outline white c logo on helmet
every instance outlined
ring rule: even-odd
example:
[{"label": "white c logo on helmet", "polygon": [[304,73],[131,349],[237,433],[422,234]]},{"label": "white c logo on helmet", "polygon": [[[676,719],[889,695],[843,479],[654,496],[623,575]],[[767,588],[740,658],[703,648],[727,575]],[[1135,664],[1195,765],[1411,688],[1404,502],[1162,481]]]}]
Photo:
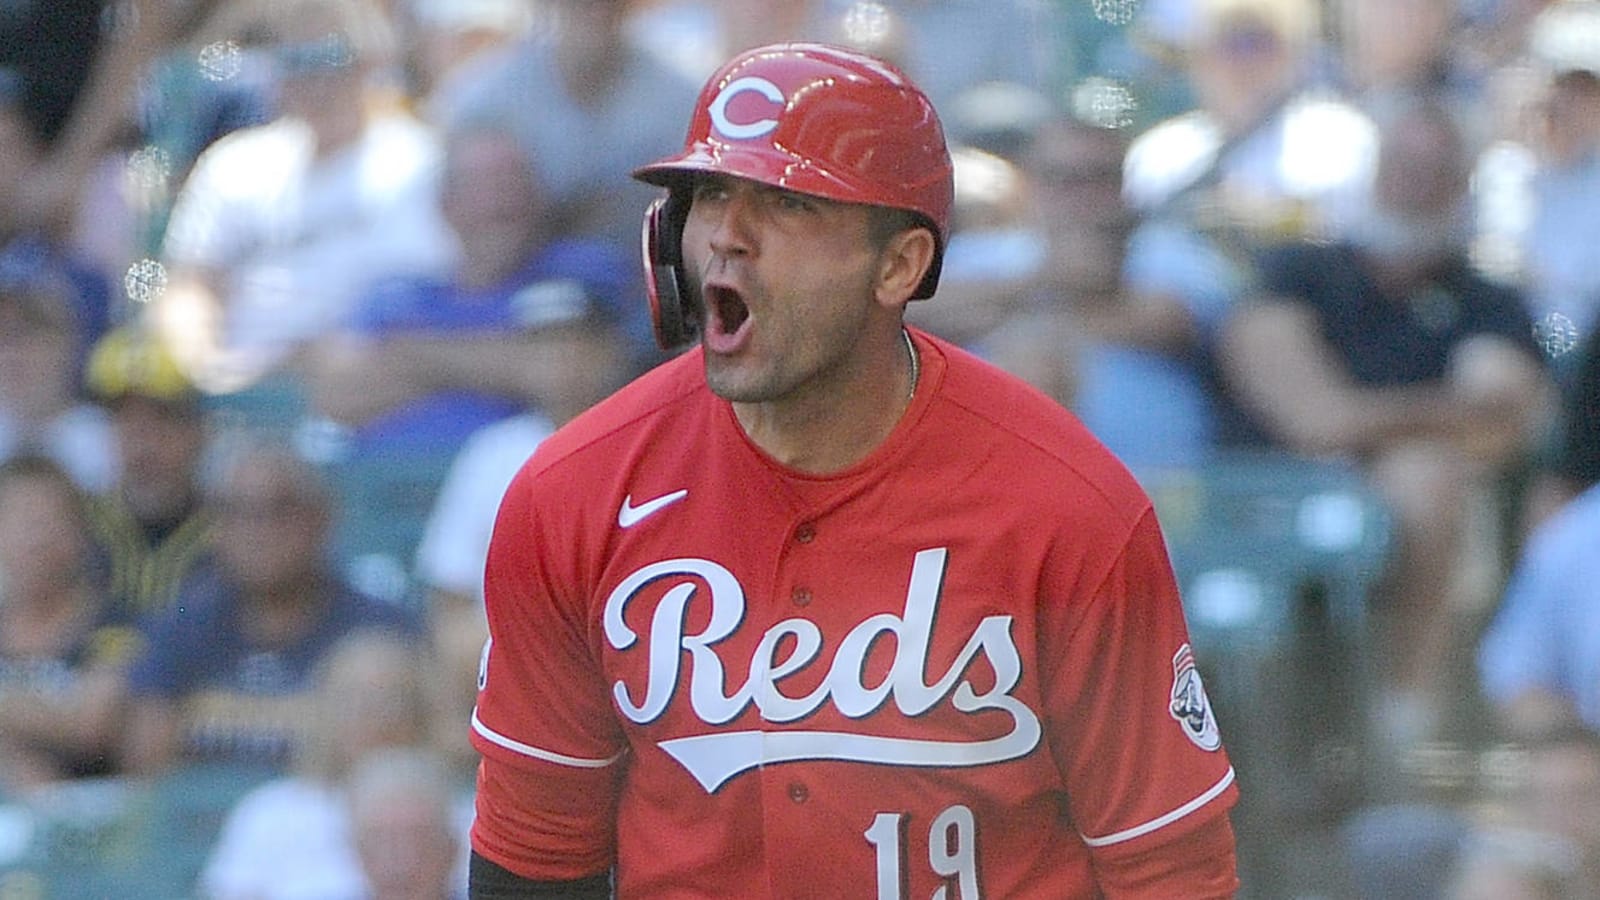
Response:
[{"label": "white c logo on helmet", "polygon": [[786,101],[782,91],[770,81],[756,76],[747,76],[735,80],[724,87],[710,105],[708,112],[717,131],[731,139],[746,139],[761,136],[774,130],[779,122],[774,118],[764,118],[746,123],[734,123],[727,118],[726,107],[736,95],[749,91],[756,91],[775,104],[781,105]]}]

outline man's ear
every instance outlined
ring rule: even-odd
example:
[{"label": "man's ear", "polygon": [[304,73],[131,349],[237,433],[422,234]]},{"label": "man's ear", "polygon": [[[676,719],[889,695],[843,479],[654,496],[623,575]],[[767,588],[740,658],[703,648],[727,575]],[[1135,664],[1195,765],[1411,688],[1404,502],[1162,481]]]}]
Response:
[{"label": "man's ear", "polygon": [[936,249],[936,241],[931,231],[922,227],[912,227],[896,233],[886,243],[881,253],[876,286],[876,299],[882,306],[901,307],[911,298],[933,261]]}]

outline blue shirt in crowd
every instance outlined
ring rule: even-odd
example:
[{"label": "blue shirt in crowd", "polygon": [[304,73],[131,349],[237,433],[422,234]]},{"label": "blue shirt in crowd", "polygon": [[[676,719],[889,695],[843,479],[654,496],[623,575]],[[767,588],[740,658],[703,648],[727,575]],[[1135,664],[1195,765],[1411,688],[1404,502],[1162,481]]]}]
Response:
[{"label": "blue shirt in crowd", "polygon": [[1569,503],[1532,533],[1508,584],[1500,609],[1480,645],[1478,659],[1484,694],[1498,704],[1507,704],[1524,692],[1535,689],[1567,699],[1589,728],[1600,731],[1600,485],[1595,485]]},{"label": "blue shirt in crowd", "polygon": [[319,663],[343,637],[365,628],[388,629],[414,638],[421,635],[421,623],[409,610],[362,595],[329,574],[328,601],[306,635],[283,645],[266,645],[253,640],[243,627],[240,590],[213,568],[196,574],[185,585],[173,606],[150,623],[146,646],[131,668],[128,679],[133,696],[162,698],[178,704],[184,729],[181,757],[193,762],[222,762],[279,769],[288,763],[308,723],[308,701]]},{"label": "blue shirt in crowd", "polygon": [[[377,285],[356,312],[353,328],[369,337],[509,336],[597,317],[616,322],[623,314],[622,303],[634,272],[611,245],[587,240],[561,240],[547,245],[514,274],[494,287],[475,291],[436,279],[393,279]],[[511,397],[479,391],[460,389],[436,392],[377,418],[356,430],[355,452],[392,451],[453,452],[475,429],[523,411],[523,405]]]}]

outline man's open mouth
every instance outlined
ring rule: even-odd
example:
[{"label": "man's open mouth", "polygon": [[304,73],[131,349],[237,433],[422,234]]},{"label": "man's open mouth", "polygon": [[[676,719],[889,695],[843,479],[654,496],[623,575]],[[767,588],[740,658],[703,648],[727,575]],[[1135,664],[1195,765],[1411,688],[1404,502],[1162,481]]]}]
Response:
[{"label": "man's open mouth", "polygon": [[749,317],[749,309],[739,291],[731,287],[720,285],[706,285],[704,295],[709,319],[708,328],[714,332],[724,334],[734,334]]}]

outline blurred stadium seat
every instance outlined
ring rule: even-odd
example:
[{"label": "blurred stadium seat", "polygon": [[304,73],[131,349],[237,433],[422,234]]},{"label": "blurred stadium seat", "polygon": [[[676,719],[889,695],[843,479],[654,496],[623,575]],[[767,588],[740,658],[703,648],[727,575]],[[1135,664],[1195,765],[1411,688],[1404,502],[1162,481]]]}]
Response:
[{"label": "blurred stadium seat", "polygon": [[354,455],[328,463],[324,469],[338,497],[340,511],[333,537],[335,556],[354,585],[379,598],[400,603],[415,602],[417,590],[412,573],[414,555],[440,487],[453,459],[447,454],[410,453],[381,456]]}]

